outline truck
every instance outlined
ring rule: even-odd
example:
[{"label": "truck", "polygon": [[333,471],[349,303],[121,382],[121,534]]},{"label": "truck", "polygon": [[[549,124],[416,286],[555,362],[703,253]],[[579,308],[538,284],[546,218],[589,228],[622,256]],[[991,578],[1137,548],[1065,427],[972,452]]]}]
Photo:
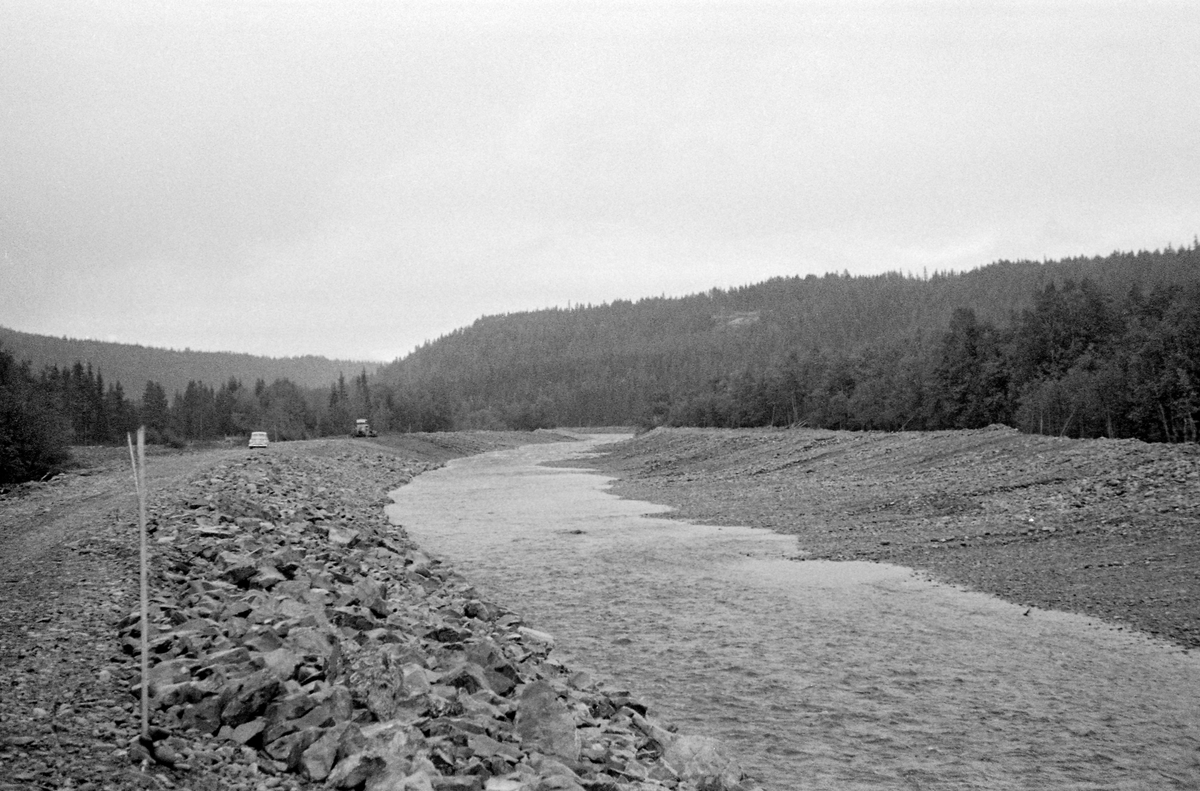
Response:
[{"label": "truck", "polygon": [[378,433],[371,428],[368,421],[360,418],[356,420],[356,423],[353,431],[351,435],[353,437],[376,437]]}]

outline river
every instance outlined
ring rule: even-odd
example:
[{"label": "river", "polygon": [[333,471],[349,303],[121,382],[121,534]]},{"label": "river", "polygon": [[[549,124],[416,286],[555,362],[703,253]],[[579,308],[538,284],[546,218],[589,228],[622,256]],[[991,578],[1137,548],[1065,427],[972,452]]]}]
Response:
[{"label": "river", "polygon": [[560,659],[638,695],[662,721],[723,739],[766,789],[1200,789],[1200,655],[1081,616],[1017,607],[990,596],[936,583],[904,568],[877,564],[797,560],[796,538],[750,528],[701,526],[653,516],[667,508],[606,493],[608,478],[589,471],[541,464],[575,459],[614,437],[596,436],[579,443],[533,445],[453,461],[394,492],[389,514],[425,551],[445,558],[487,597],[521,614],[529,625],[555,635]]}]

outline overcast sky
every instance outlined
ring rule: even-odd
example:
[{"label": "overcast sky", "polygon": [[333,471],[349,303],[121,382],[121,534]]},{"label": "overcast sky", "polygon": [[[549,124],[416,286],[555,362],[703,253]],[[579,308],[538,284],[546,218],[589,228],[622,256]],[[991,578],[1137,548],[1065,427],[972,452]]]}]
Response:
[{"label": "overcast sky", "polygon": [[145,2],[0,0],[0,325],[31,332],[182,348],[389,360],[485,314],[694,292],[755,282],[777,275],[966,269],[1001,259],[1054,257],[1189,244],[1200,229],[1200,13],[1192,3],[1011,2],[639,3]]}]

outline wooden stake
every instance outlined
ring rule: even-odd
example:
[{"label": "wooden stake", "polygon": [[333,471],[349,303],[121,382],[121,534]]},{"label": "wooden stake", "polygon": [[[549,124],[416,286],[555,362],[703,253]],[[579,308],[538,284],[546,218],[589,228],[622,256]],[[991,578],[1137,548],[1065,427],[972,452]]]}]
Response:
[{"label": "wooden stake", "polygon": [[132,438],[127,434],[139,505],[140,559],[141,656],[141,737],[144,742],[149,743],[149,715],[148,674],[149,670],[148,609],[148,557],[146,511],[145,450],[145,429],[143,425],[137,431],[137,460],[134,459]]}]

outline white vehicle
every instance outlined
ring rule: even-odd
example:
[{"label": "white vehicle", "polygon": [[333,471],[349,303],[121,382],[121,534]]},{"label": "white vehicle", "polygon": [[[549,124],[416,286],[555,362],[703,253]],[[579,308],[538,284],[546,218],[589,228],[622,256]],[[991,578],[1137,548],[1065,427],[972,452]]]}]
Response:
[{"label": "white vehicle", "polygon": [[248,447],[252,449],[261,448],[267,448],[269,444],[268,436],[267,432],[261,431],[256,431],[251,433]]}]

